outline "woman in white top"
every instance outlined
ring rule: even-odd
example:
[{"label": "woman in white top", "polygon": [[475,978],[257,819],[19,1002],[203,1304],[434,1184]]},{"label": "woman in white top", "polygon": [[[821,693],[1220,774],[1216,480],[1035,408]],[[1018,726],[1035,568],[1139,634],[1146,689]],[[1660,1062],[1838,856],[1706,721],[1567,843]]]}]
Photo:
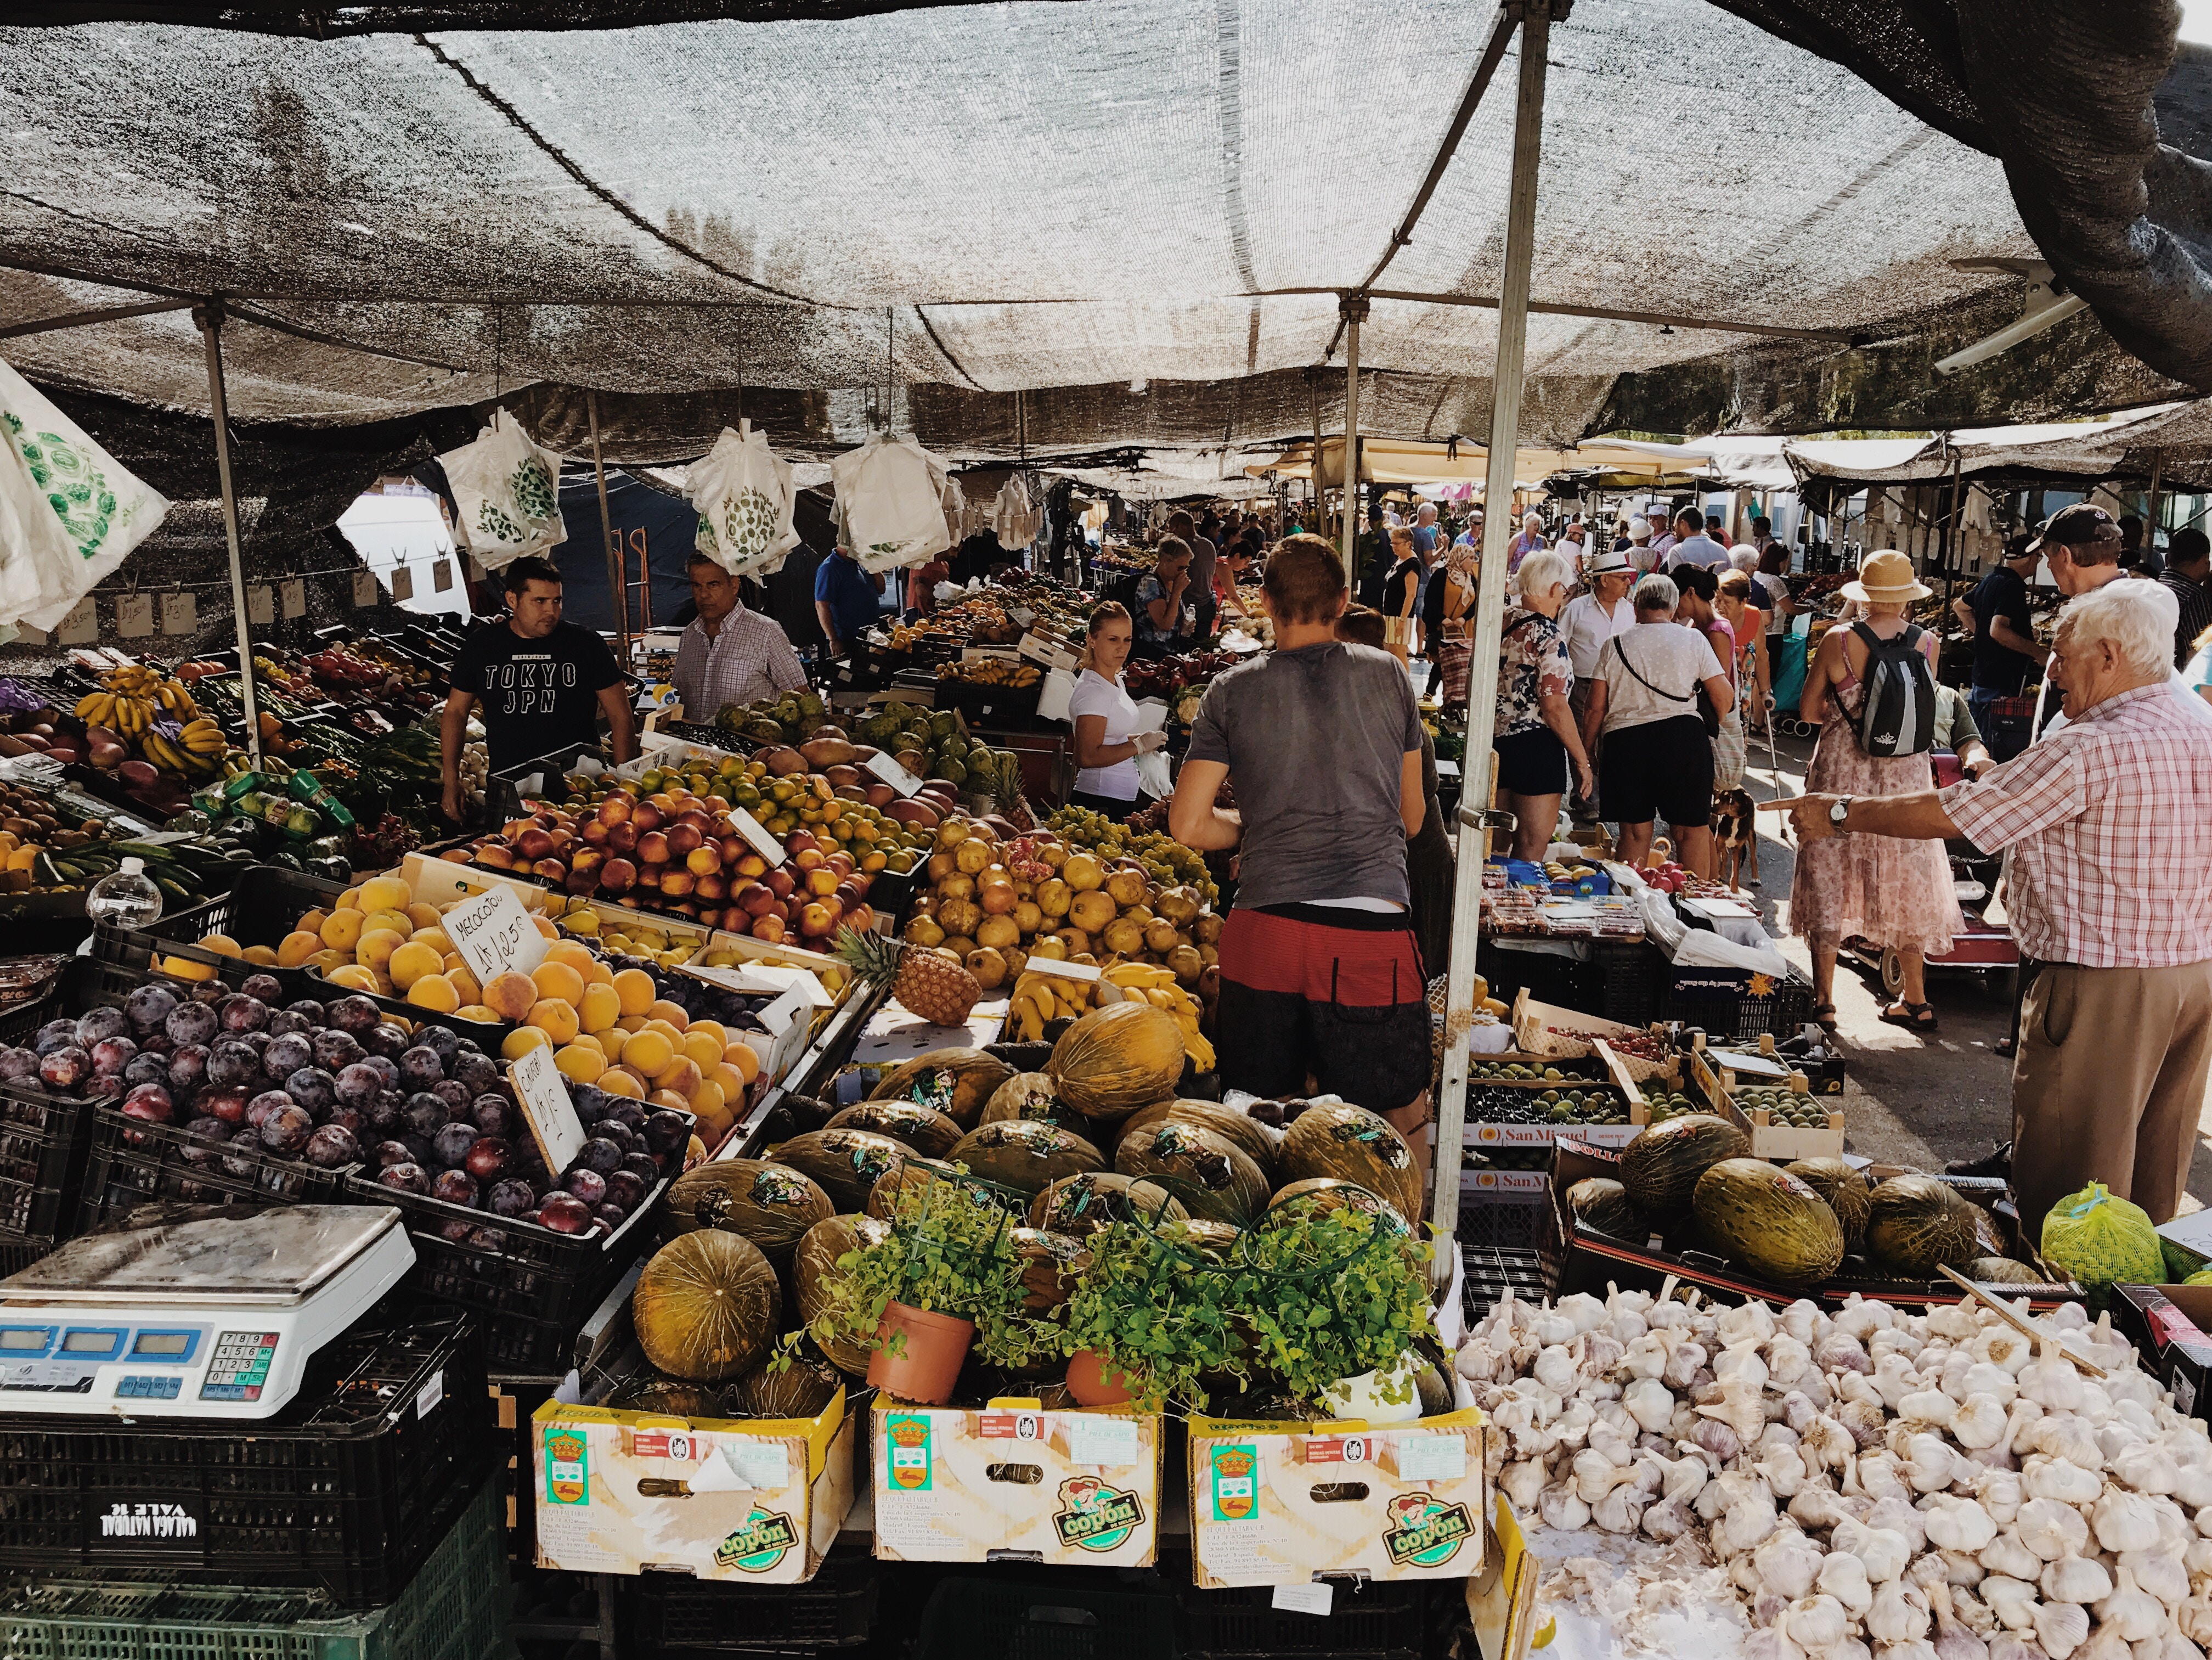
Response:
[{"label": "woman in white top", "polygon": [[1098,812],[1119,824],[1134,809],[1140,791],[1136,757],[1164,746],[1164,733],[1136,732],[1140,712],[1125,688],[1121,673],[1132,648],[1132,624],[1128,611],[1115,602],[1098,605],[1090,617],[1081,671],[1068,706],[1079,771],[1070,803]]}]

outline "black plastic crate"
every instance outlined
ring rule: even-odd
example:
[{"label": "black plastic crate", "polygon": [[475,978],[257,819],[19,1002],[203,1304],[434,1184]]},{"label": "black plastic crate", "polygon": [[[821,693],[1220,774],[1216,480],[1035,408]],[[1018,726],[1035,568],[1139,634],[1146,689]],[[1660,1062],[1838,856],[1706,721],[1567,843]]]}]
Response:
[{"label": "black plastic crate", "polygon": [[1462,1186],[1457,1237],[1463,1249],[1493,1248],[1516,1250],[1533,1249],[1540,1237],[1550,1204],[1546,1194],[1520,1192],[1471,1194]]},{"label": "black plastic crate", "polygon": [[278,946],[307,910],[327,907],[347,891],[344,885],[274,865],[243,866],[232,891],[160,918],[145,929],[125,928],[106,921],[94,925],[92,957],[102,964],[143,972],[154,972],[161,957],[173,957],[214,968],[217,977],[234,986],[258,973],[270,974],[284,985],[289,997],[321,996],[328,988],[302,969],[258,965],[199,947],[196,942],[211,933],[223,933],[242,946]]},{"label": "black plastic crate", "polygon": [[355,1165],[343,1177],[343,1202],[390,1204],[402,1211],[417,1256],[406,1284],[418,1294],[477,1310],[482,1316],[482,1341],[498,1371],[529,1373],[568,1368],[564,1347],[653,1239],[656,1213],[673,1176],[664,1176],[620,1228],[611,1234],[565,1235],[525,1219],[499,1218],[488,1212],[383,1186]]},{"label": "black plastic crate", "polygon": [[[1267,1657],[1305,1655],[1418,1657],[1423,1653],[1434,1581],[1377,1582],[1362,1578],[1332,1580],[1332,1611],[1324,1617],[1273,1607],[1273,1586],[1258,1586],[1207,1590],[1188,1587],[1177,1596],[1182,1653],[1218,1660],[1267,1660]],[[1463,1585],[1451,1588],[1463,1596]]]},{"label": "black plastic crate", "polygon": [[162,1124],[126,1116],[112,1106],[94,1105],[88,1114],[91,1129],[76,1227],[86,1233],[137,1207],[165,1201],[234,1207],[243,1213],[284,1204],[355,1202],[344,1183],[354,1164],[328,1171],[296,1159],[228,1142],[216,1149],[194,1138],[182,1123]]},{"label": "black plastic crate", "polygon": [[1022,1580],[954,1578],[939,1582],[924,1609],[912,1660],[1171,1660],[1176,1651],[1176,1611],[1174,1598],[1164,1590],[1149,1593],[1030,1583]]},{"label": "black plastic crate", "polygon": [[52,1237],[26,1236],[0,1231],[0,1280],[25,1269],[52,1253],[59,1242]]},{"label": "black plastic crate", "polygon": [[[0,1084],[0,1237],[47,1239],[67,1236],[73,1222],[74,1200],[85,1169],[91,1102],[48,1094],[33,1083]],[[59,989],[0,1013],[0,1045],[27,1045],[43,1025],[64,1012],[64,997]]]},{"label": "black plastic crate", "polygon": [[1620,1024],[1641,1027],[1657,1018],[1662,970],[1668,964],[1656,946],[1648,940],[1593,939],[1590,943],[1590,958],[1584,967],[1583,987],[1590,1000],[1589,1009],[1598,1016]]},{"label": "black plastic crate", "polygon": [[1656,1018],[1701,1028],[1711,1037],[1723,1040],[1755,1037],[1764,1032],[1780,1037],[1794,1035],[1810,1018],[1814,993],[1811,982],[1792,974],[1780,981],[1766,976],[1744,975],[1740,988],[1708,989],[1705,983],[1723,977],[1698,971],[1693,989],[1682,984],[1682,971],[1676,970],[1662,988],[1662,1005]]},{"label": "black plastic crate", "polygon": [[[1462,1304],[1464,1323],[1469,1328],[1486,1316],[1509,1289],[1516,1299],[1540,1304],[1548,1295],[1540,1252],[1534,1246],[1508,1247],[1462,1243],[1463,1268]],[[1468,1213],[1464,1206],[1461,1214],[1464,1222]]]},{"label": "black plastic crate", "polygon": [[634,1613],[628,1623],[647,1653],[659,1656],[809,1656],[823,1650],[850,1647],[867,1642],[874,1630],[881,1572],[866,1542],[857,1541],[832,1547],[814,1578],[800,1584],[750,1585],[696,1580],[684,1574],[647,1572],[635,1581]]},{"label": "black plastic crate", "polygon": [[590,744],[572,745],[487,776],[485,790],[485,830],[495,830],[505,821],[521,816],[525,797],[518,786],[534,774],[542,774],[547,785],[568,773],[581,757],[600,758],[602,746],[595,740]]},{"label": "black plastic crate", "polygon": [[[0,1559],[12,1569],[151,1569],[248,1577],[257,1584],[316,1584],[348,1608],[378,1606],[397,1599],[489,1475],[497,1443],[482,1351],[469,1316],[457,1312],[421,1313],[397,1297],[382,1304],[311,1361],[299,1397],[270,1419],[253,1422],[154,1418],[127,1426],[100,1419],[0,1416]],[[160,1517],[167,1532],[116,1524]]]}]

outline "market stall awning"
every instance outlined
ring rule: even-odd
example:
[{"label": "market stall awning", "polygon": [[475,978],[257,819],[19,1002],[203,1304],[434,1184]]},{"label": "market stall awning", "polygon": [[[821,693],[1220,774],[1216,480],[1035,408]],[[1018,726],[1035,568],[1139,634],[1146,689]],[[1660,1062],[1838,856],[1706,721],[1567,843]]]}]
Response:
[{"label": "market stall awning", "polygon": [[[1556,475],[1586,472],[1633,476],[1649,482],[1699,475],[1707,463],[1688,447],[1605,441],[1553,448],[1522,446],[1515,455],[1516,487],[1532,486]],[[1386,483],[1482,483],[1486,475],[1487,447],[1475,443],[1420,442],[1391,439],[1362,439],[1359,472],[1362,482]],[[1304,479],[1313,476],[1312,446],[1308,444],[1246,463],[1245,471],[1252,477]],[[1341,437],[1322,440],[1319,479],[1324,489],[1341,488],[1344,445]]]},{"label": "market stall awning", "polygon": [[2161,426],[2191,405],[2170,404],[2091,421],[1961,429],[1917,438],[1849,440],[1789,440],[1781,444],[1781,454],[1797,480],[1832,479],[1867,484],[1908,483],[2004,471],[2098,477],[2133,471],[2127,460],[2128,451],[2155,435]]}]

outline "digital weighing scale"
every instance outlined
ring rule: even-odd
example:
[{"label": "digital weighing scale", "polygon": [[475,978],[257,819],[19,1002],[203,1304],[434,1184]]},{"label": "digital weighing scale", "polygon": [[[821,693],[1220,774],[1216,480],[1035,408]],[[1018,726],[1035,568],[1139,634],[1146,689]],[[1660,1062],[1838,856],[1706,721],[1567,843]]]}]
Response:
[{"label": "digital weighing scale", "polygon": [[295,1396],[313,1354],[349,1329],[413,1268],[416,1256],[398,1210],[380,1206],[279,1207],[244,1218],[209,1219],[73,1241],[0,1285],[0,1413],[250,1420],[270,1417]]}]

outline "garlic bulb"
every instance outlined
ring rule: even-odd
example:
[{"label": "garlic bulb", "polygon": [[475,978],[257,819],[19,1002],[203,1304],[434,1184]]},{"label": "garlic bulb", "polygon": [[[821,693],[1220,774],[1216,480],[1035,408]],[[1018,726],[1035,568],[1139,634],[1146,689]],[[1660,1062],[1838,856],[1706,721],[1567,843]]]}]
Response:
[{"label": "garlic bulb", "polygon": [[2023,1489],[2034,1498],[2054,1499],[2073,1505],[2093,1503],[2105,1489],[2100,1475],[2062,1459],[2055,1459],[2040,1455],[2028,1458],[2022,1469]]},{"label": "garlic bulb", "polygon": [[1917,1556],[1927,1548],[1926,1516],[1901,1496],[1894,1496],[1877,1501],[1860,1520],[1869,1529],[1884,1529],[1898,1533],[1905,1539],[1909,1555]]},{"label": "garlic bulb", "polygon": [[2018,1371],[2021,1395],[2051,1410],[2073,1412],[2080,1410],[2087,1399],[2082,1379],[2070,1361],[2047,1345],[2044,1354]]},{"label": "garlic bulb", "polygon": [[2049,1660],[2037,1642],[2007,1633],[1999,1634],[1990,1642],[1989,1648],[1990,1660]]},{"label": "garlic bulb", "polygon": [[1559,1298],[1555,1305],[1555,1312],[1572,1321],[1577,1334],[1593,1330],[1607,1318],[1605,1304],[1602,1300],[1586,1293],[1578,1293]]},{"label": "garlic bulb", "polygon": [[1696,1517],[1687,1504],[1680,1499],[1669,1499],[1645,1507],[1641,1522],[1641,1531],[1659,1542],[1671,1541],[1691,1531],[1696,1525]]},{"label": "garlic bulb", "polygon": [[1961,1446],[1974,1450],[1995,1447],[2003,1436],[2007,1422],[2006,1408],[1992,1394],[1975,1391],[1966,1395],[1962,1402],[1957,1405],[1948,1424],[1951,1435]]},{"label": "garlic bulb", "polygon": [[[1788,1505],[1788,1514],[1803,1528],[1813,1530],[1825,1530],[1852,1517],[1838,1494],[1830,1487],[1809,1484],[1802,1487]],[[2208,1551],[2212,1551],[2212,1540],[2204,1541]]]},{"label": "garlic bulb", "polygon": [[1823,1561],[1823,1554],[1814,1544],[1793,1529],[1778,1528],[1753,1552],[1753,1562],[1761,1584],[1766,1590],[1792,1602],[1810,1594]]},{"label": "garlic bulb", "polygon": [[2160,1494],[2175,1493],[2184,1474],[2163,1445],[2140,1439],[2109,1457],[2108,1467],[2115,1478],[2139,1493]]},{"label": "garlic bulb", "polygon": [[1854,1555],[1862,1562],[1869,1582],[1878,1584],[1897,1578],[1903,1571],[1911,1555],[1908,1540],[1902,1533],[1853,1522],[1839,1523],[1831,1534],[1831,1550]]},{"label": "garlic bulb", "polygon": [[2104,1467],[2104,1453],[2087,1420],[2070,1413],[2049,1412],[2033,1429],[2030,1438],[2034,1451],[2057,1459],[2062,1459],[2086,1471],[2100,1471]]},{"label": "garlic bulb", "polygon": [[2087,1547],[2089,1527],[2079,1510],[2056,1499],[2039,1497],[2024,1503],[2014,1527],[2021,1544],[2045,1563],[2078,1553]]},{"label": "garlic bulb", "polygon": [[1628,1385],[1623,1393],[1621,1403],[1630,1416],[1645,1431],[1656,1432],[1666,1427],[1673,1416],[1674,1402],[1672,1392],[1655,1377],[1644,1377]]},{"label": "garlic bulb", "polygon": [[2156,1596],[2139,1587],[2130,1570],[2122,1568],[2112,1594],[2097,1602],[2095,1610],[2100,1627],[2115,1628],[2120,1637],[2131,1643],[2164,1633],[2167,1621],[2166,1605]]},{"label": "garlic bulb", "polygon": [[2090,1520],[2099,1543],[2105,1550],[2117,1554],[2146,1549],[2158,1543],[2160,1533],[2156,1510],[2148,1498],[2115,1487],[2107,1487],[2097,1497],[2090,1510]]},{"label": "garlic bulb", "polygon": [[1978,1394],[1988,1395],[1996,1400],[2001,1407],[2008,1408],[2017,1395],[2017,1383],[2014,1374],[2002,1367],[1976,1358],[1965,1371],[1960,1386],[1961,1398]]},{"label": "garlic bulb", "polygon": [[1837,1373],[1869,1374],[1875,1369],[1872,1359],[1858,1339],[1841,1330],[1832,1330],[1815,1343],[1813,1353],[1815,1363],[1826,1371]]},{"label": "garlic bulb", "polygon": [[2040,1588],[2045,1601],[2087,1604],[2100,1602],[2113,1592],[2112,1577],[2095,1558],[2069,1557],[2047,1564],[2041,1577]]},{"label": "garlic bulb", "polygon": [[1939,1389],[1917,1390],[1904,1396],[1899,1404],[1899,1414],[1904,1419],[1948,1429],[1951,1427],[1960,1408],[1960,1402]]},{"label": "garlic bulb", "polygon": [[1873,1588],[1863,1560],[1839,1546],[1823,1560],[1816,1582],[1820,1591],[1836,1599],[1855,1614],[1863,1614],[1872,1603]]},{"label": "garlic bulb", "polygon": [[1963,1462],[1942,1438],[1928,1432],[1911,1436],[1905,1455],[1905,1474],[1916,1493],[1936,1493],[1951,1485],[1954,1472]]},{"label": "garlic bulb", "polygon": [[1784,1618],[1784,1627],[1790,1640],[1815,1654],[1830,1650],[1847,1637],[1855,1627],[1854,1618],[1835,1597],[1818,1593],[1793,1602]]},{"label": "garlic bulb", "polygon": [[1517,1512],[1524,1516],[1534,1508],[1547,1478],[1546,1465],[1540,1461],[1522,1461],[1508,1464],[1497,1481],[1498,1488],[1505,1493]]},{"label": "garlic bulb", "polygon": [[1563,1396],[1573,1392],[1580,1380],[1576,1361],[1564,1346],[1555,1345],[1546,1348],[1540,1353],[1532,1372],[1534,1380],[1556,1395]]},{"label": "garlic bulb", "polygon": [[2026,1632],[2033,1630],[2037,1602],[2036,1586],[2032,1583],[1994,1574],[1982,1581],[1979,1595],[2002,1625],[2013,1631]]},{"label": "garlic bulb", "polygon": [[1960,1621],[1948,1584],[1940,1580],[1927,1589],[1936,1627],[1933,1645],[1939,1660],[1987,1660],[1987,1649],[1978,1636]]},{"label": "garlic bulb", "polygon": [[1939,1497],[1931,1499],[1925,1524],[1927,1540],[1942,1549],[1976,1553],[1987,1547],[1996,1537],[1998,1526],[1979,1503],[1966,1499],[1946,1500]]},{"label": "garlic bulb", "polygon": [[1638,1530],[1646,1507],[1644,1500],[1632,1486],[1620,1486],[1608,1492],[1591,1505],[1591,1520],[1602,1531],[1617,1534],[1632,1534]]},{"label": "garlic bulb", "polygon": [[2051,1660],[2065,1660],[2088,1639],[2089,1620],[2086,1609],[2069,1602],[2044,1602],[2037,1604],[2033,1621],[2038,1641]]},{"label": "garlic bulb", "polygon": [[1973,1483],[1973,1493],[1993,1519],[2002,1527],[2010,1527],[2016,1519],[2025,1496],[2017,1472],[1993,1469],[1984,1471]]},{"label": "garlic bulb", "polygon": [[1924,1638],[1929,1628],[1930,1615],[1928,1600],[1923,1592],[1899,1578],[1880,1585],[1863,1620],[1869,1634],[1879,1644],[1898,1644]]},{"label": "garlic bulb", "polygon": [[1726,1310],[1716,1316],[1716,1328],[1724,1344],[1764,1343],[1779,1329],[1773,1312],[1766,1304],[1755,1298]]},{"label": "garlic bulb", "polygon": [[2045,1560],[2022,1542],[2017,1533],[2008,1530],[2001,1533],[1978,1554],[1978,1560],[1988,1573],[2032,1583],[2039,1581]]},{"label": "garlic bulb", "polygon": [[1977,1359],[1998,1367],[2017,1377],[2031,1360],[2031,1347],[2027,1338],[2002,1323],[1982,1330],[1970,1343],[1970,1349]]},{"label": "garlic bulb", "polygon": [[1589,1507],[1577,1494],[1572,1484],[1563,1484],[1544,1489],[1539,1499],[1538,1514],[1545,1526],[1560,1531],[1572,1531],[1583,1526],[1589,1519]]},{"label": "garlic bulb", "polygon": [[1893,1412],[1899,1409],[1905,1396],[1918,1389],[1918,1376],[1908,1358],[1893,1350],[1877,1356],[1872,1379],[1873,1386],[1885,1406]]}]

